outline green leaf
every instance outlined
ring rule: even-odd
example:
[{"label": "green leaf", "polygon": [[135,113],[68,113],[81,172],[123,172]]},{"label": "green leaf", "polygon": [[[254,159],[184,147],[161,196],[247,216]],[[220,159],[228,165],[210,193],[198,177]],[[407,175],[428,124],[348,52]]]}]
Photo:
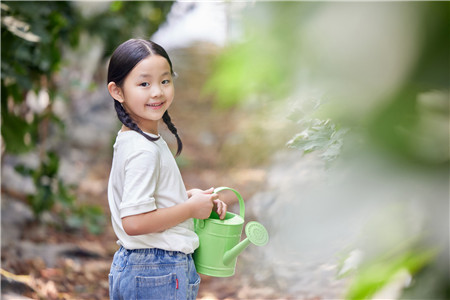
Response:
[{"label": "green leaf", "polygon": [[59,167],[59,159],[58,155],[54,152],[48,152],[46,161],[43,162],[43,170],[44,174],[50,177],[56,177]]},{"label": "green leaf", "polygon": [[321,157],[328,161],[332,160],[338,156],[343,143],[343,138],[348,129],[337,129],[335,125],[329,120],[322,120],[314,119],[307,123],[307,127],[301,132],[296,135],[287,143],[288,147],[299,149],[305,153],[309,153],[315,151],[321,151]]},{"label": "green leaf", "polygon": [[75,196],[70,193],[69,189],[60,178],[58,181],[58,192],[57,199],[59,203],[68,208],[70,208],[74,205],[76,198]]},{"label": "green leaf", "polygon": [[2,123],[1,132],[4,142],[6,148],[6,152],[13,153],[17,154],[24,153],[30,150],[35,146],[31,142],[27,142],[26,138],[25,138],[27,134],[30,134],[31,129],[31,125],[29,124],[23,119],[9,113],[4,109],[2,109]]},{"label": "green leaf", "polygon": [[33,211],[36,216],[39,216],[42,212],[47,211],[48,211],[52,208],[54,204],[54,200],[52,190],[51,192],[51,187],[47,185],[39,185],[38,187],[37,185],[37,190],[36,194],[29,196],[29,201]]},{"label": "green leaf", "polygon": [[110,11],[113,12],[117,12],[121,10],[123,6],[123,1],[113,1],[110,6]]},{"label": "green leaf", "polygon": [[33,172],[33,169],[27,167],[23,165],[17,165],[15,168],[16,171],[20,174],[24,176],[30,177]]}]

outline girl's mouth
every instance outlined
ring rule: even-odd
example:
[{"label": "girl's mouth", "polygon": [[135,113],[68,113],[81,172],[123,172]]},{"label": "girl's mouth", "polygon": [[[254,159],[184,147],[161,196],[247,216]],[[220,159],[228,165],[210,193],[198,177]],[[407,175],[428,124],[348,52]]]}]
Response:
[{"label": "girl's mouth", "polygon": [[154,103],[146,104],[146,106],[152,109],[156,109],[155,110],[159,109],[163,106],[165,102],[161,102],[157,103]]}]

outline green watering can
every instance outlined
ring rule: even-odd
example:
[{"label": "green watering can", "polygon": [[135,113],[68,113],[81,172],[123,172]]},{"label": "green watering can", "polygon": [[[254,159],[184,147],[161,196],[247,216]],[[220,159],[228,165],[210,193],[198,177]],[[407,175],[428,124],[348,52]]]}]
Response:
[{"label": "green watering can", "polygon": [[214,194],[224,190],[230,190],[234,192],[239,200],[240,210],[239,215],[227,211],[225,218],[221,220],[216,212],[212,212],[209,218],[204,220],[200,219],[194,219],[195,227],[195,231],[199,237],[200,242],[199,246],[193,255],[195,265],[198,272],[206,275],[218,277],[228,277],[234,275],[237,256],[252,243],[258,246],[262,246],[266,244],[269,238],[267,231],[262,224],[253,221],[246,224],[245,231],[247,238],[240,242],[241,235],[244,223],[245,207],[242,197],[236,190],[226,187],[219,187],[214,190]]}]

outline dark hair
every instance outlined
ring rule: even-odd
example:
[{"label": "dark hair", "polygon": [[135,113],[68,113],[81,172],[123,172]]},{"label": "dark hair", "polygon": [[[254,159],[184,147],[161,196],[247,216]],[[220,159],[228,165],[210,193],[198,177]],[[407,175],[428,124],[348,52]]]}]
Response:
[{"label": "dark hair", "polygon": [[[169,63],[171,75],[175,76],[170,58],[164,48],[152,41],[140,39],[131,39],[118,46],[112,55],[109,63],[108,70],[107,83],[114,82],[117,86],[122,87],[125,79],[134,67],[142,60],[151,55],[158,55],[164,57]],[[121,103],[118,100],[114,99],[114,104],[119,120],[127,127],[139,133],[152,142],[159,139],[159,137],[155,138],[144,133],[125,110]],[[176,128],[172,122],[167,110],[165,112],[162,118],[167,127],[175,136],[177,140],[177,150],[176,157],[182,152],[182,143]]]}]

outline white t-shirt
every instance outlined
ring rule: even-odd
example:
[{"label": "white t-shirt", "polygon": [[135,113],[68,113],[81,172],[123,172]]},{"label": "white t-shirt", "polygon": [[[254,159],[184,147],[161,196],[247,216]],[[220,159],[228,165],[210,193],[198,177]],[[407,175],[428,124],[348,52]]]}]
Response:
[{"label": "white t-shirt", "polygon": [[127,249],[158,248],[171,251],[180,251],[187,254],[193,253],[199,244],[198,237],[194,231],[193,220],[189,219],[177,225],[162,232],[131,236],[124,231],[121,218],[128,216],[140,214],[167,207],[173,206],[187,201],[188,197],[179,169],[171,152],[166,143],[161,136],[156,142],[151,142],[135,131],[126,131],[118,133],[114,147],[114,153],[108,187],[108,199],[111,212],[112,225],[118,239],[117,243]]}]

